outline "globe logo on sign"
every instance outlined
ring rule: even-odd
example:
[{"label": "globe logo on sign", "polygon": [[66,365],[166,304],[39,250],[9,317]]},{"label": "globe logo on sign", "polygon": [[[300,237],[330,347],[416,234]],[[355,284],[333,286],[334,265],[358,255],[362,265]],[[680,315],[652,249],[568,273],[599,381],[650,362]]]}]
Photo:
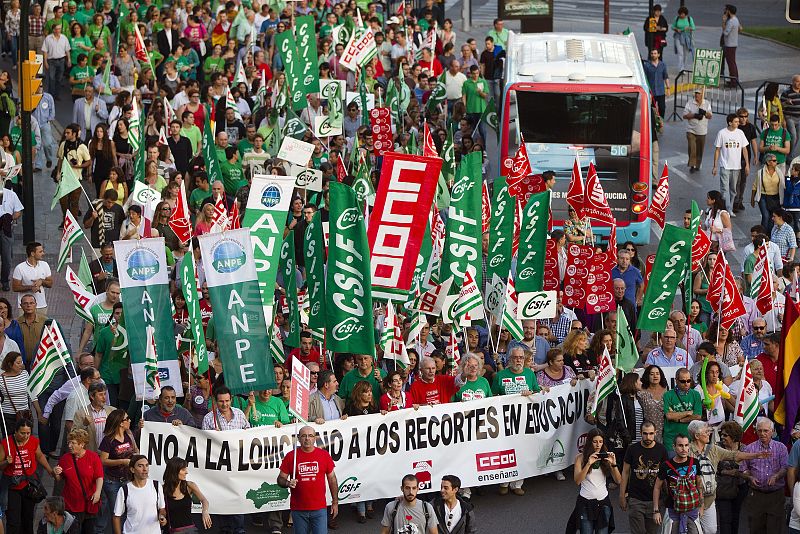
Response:
[{"label": "globe logo on sign", "polygon": [[243,249],[236,243],[232,241],[223,241],[212,251],[212,264],[214,269],[221,274],[229,274],[234,272],[244,265],[246,259],[246,255]]},{"label": "globe logo on sign", "polygon": [[261,196],[261,203],[264,207],[269,208],[274,207],[279,204],[282,196],[282,190],[277,184],[271,183],[266,186],[263,190]]},{"label": "globe logo on sign", "polygon": [[128,258],[128,266],[127,271],[128,275],[132,280],[141,281],[146,281],[152,278],[159,272],[160,268],[159,262],[157,256],[150,249],[137,249]]}]

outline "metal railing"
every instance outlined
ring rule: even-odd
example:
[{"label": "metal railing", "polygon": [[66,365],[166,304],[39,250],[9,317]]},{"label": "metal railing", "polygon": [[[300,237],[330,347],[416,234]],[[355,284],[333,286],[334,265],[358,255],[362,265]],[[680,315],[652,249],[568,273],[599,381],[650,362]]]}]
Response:
[{"label": "metal railing", "polygon": [[[737,79],[726,76],[720,76],[720,83],[718,87],[705,86],[705,99],[711,103],[711,112],[726,115],[734,112],[744,106],[745,91]],[[667,120],[683,120],[682,111],[687,102],[692,99],[695,87],[703,87],[691,83],[692,71],[682,70],[673,80],[673,112]]]}]

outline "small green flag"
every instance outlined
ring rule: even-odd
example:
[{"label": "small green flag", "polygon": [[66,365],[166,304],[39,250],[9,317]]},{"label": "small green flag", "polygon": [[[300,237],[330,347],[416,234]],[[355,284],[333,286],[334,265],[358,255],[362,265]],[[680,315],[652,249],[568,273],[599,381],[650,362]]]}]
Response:
[{"label": "small green flag", "polygon": [[632,371],[638,362],[639,358],[638,350],[630,330],[625,313],[619,306],[617,309],[617,357],[616,368],[628,372]]},{"label": "small green flag", "polygon": [[497,111],[494,97],[492,97],[488,103],[482,115],[480,120],[488,125],[491,129],[495,131],[498,143],[499,143],[499,123]]},{"label": "small green flag", "polygon": [[217,157],[214,136],[212,132],[208,114],[206,114],[202,147],[202,154],[206,164],[209,184],[213,184],[217,181],[222,181],[222,176],[219,161]]},{"label": "small green flag", "polygon": [[80,181],[80,177],[70,164],[66,158],[63,158],[60,174],[60,179],[57,185],[51,204],[51,210],[54,209],[60,199],[72,192],[81,187]]},{"label": "small green flag", "polygon": [[420,155],[419,149],[417,143],[416,135],[410,131],[409,134],[409,140],[406,149],[407,154],[414,155]]},{"label": "small green flag", "polygon": [[78,274],[78,278],[87,290],[94,292],[93,278],[87,257],[84,248],[81,248],[81,258],[79,264]]}]

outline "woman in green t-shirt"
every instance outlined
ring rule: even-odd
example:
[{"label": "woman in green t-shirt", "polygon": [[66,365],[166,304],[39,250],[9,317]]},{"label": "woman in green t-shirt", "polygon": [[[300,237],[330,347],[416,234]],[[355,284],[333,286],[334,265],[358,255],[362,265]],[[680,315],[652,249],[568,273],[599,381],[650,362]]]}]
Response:
[{"label": "woman in green t-shirt", "polygon": [[110,31],[104,24],[104,15],[100,13],[96,13],[93,18],[93,22],[87,28],[86,34],[92,43],[94,43],[99,39],[103,39],[105,45],[105,49],[108,50],[111,48],[110,35]]},{"label": "woman in green t-shirt", "polygon": [[84,34],[83,28],[78,22],[73,22],[70,28],[70,34],[69,41],[71,49],[70,53],[71,57],[71,62],[74,66],[78,64],[78,56],[82,53],[88,56],[88,55],[93,48],[91,44],[91,40]]},{"label": "woman in green t-shirt", "polygon": [[88,64],[88,59],[86,53],[80,53],[77,57],[77,62],[70,71],[69,75],[71,87],[71,92],[73,100],[74,101],[84,96],[87,83],[91,83],[94,74]]},{"label": "woman in green t-shirt", "polygon": [[205,59],[203,67],[204,76],[206,82],[210,82],[211,75],[216,72],[223,72],[225,67],[225,61],[222,57],[222,47],[219,45],[215,45],[212,50],[212,54]]}]

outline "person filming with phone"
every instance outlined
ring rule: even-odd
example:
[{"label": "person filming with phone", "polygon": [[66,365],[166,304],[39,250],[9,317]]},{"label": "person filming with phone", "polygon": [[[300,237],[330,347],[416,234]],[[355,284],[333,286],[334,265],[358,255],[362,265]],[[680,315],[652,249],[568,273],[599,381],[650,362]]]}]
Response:
[{"label": "person filming with phone", "polygon": [[616,484],[621,484],[622,478],[615,454],[607,449],[604,434],[598,429],[592,429],[587,435],[586,445],[581,453],[575,458],[574,473],[574,481],[580,488],[573,514],[567,532],[573,532],[578,529],[582,534],[609,532],[609,526],[613,524],[613,510],[607,488],[607,480],[610,476]]}]

